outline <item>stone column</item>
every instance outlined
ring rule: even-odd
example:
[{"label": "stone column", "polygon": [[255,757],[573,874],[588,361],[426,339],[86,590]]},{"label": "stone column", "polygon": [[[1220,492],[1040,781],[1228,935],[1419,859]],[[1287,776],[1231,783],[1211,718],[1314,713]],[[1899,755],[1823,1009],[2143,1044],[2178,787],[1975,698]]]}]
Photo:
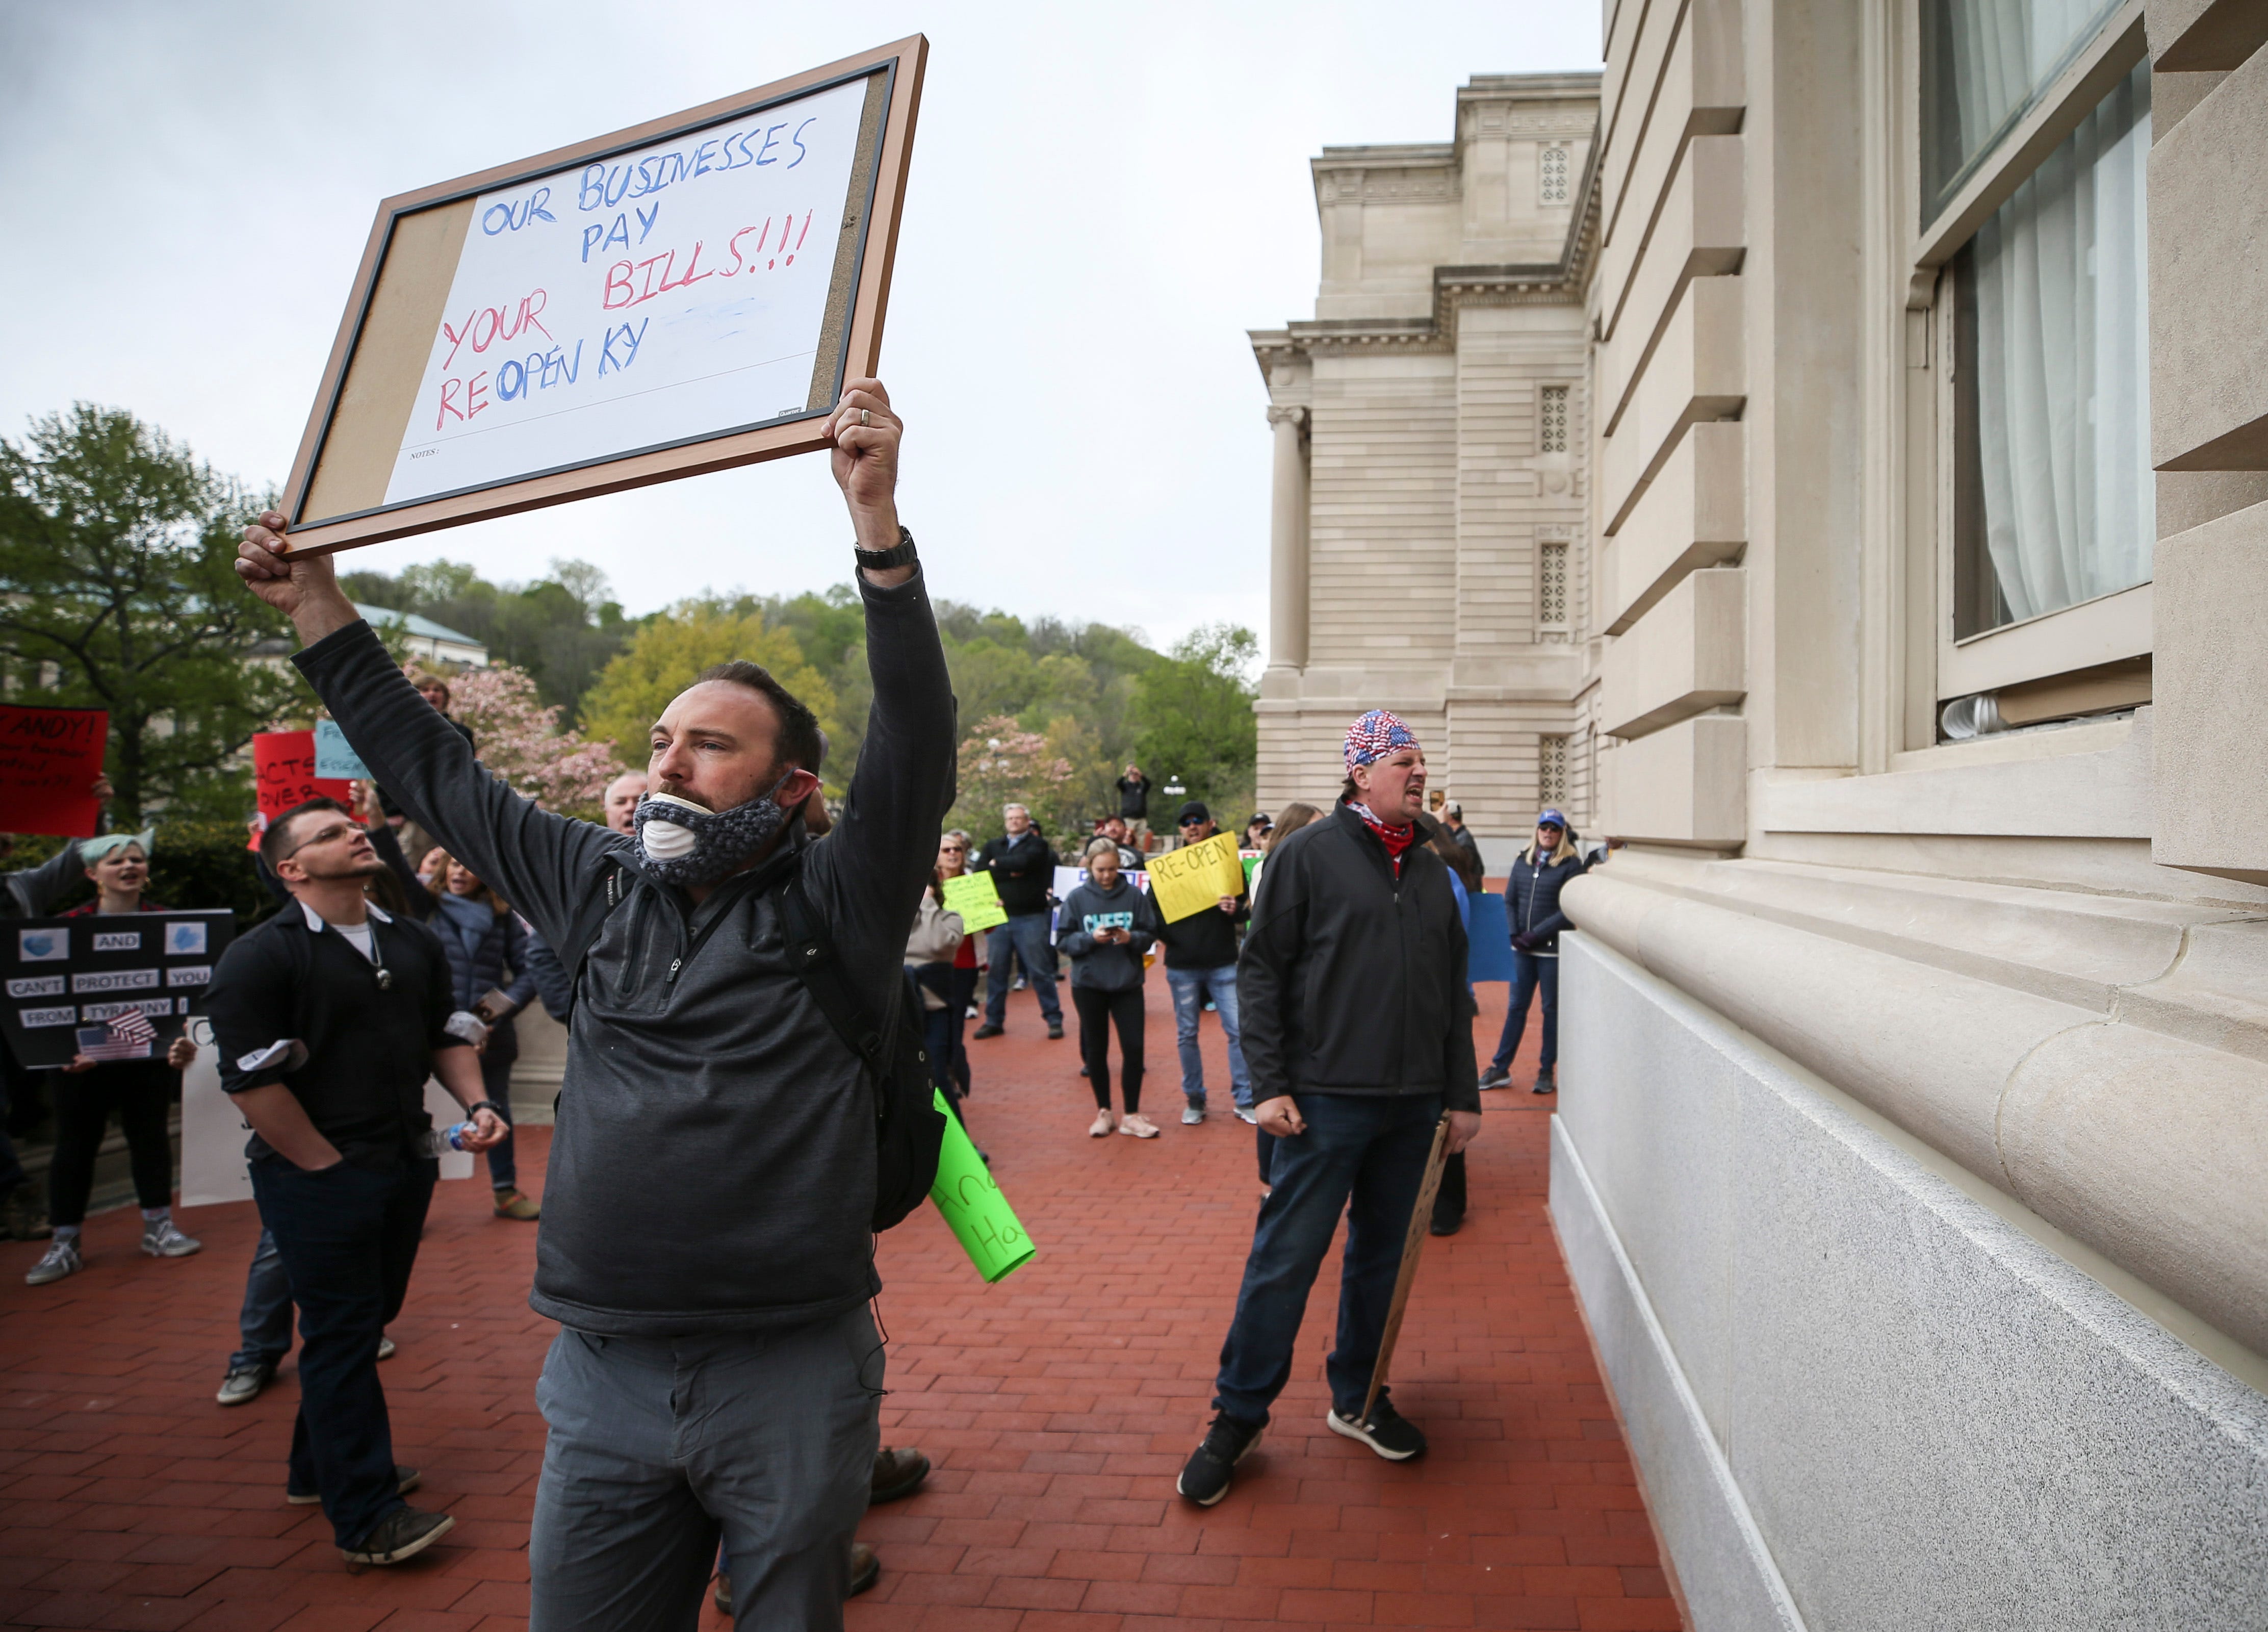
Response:
[{"label": "stone column", "polygon": [[1271,527],[1271,617],[1269,667],[1300,668],[1307,664],[1309,646],[1308,531],[1309,465],[1303,442],[1308,411],[1303,407],[1271,406],[1267,414],[1274,433]]}]

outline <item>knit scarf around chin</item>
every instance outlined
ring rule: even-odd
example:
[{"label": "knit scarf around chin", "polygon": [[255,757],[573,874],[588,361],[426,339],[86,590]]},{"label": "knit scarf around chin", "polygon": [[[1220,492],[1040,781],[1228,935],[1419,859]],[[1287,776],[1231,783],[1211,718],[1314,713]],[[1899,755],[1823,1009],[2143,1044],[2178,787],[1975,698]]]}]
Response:
[{"label": "knit scarf around chin", "polygon": [[1397,827],[1388,825],[1380,821],[1365,804],[1349,800],[1348,806],[1385,847],[1397,878],[1404,853],[1412,846],[1417,837],[1414,823],[1406,823]]}]

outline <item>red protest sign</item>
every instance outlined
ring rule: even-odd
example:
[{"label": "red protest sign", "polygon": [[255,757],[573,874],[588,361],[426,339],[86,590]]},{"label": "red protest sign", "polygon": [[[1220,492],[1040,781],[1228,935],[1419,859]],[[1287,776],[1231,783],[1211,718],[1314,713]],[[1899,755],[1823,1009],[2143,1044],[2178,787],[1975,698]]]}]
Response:
[{"label": "red protest sign", "polygon": [[259,812],[265,823],[296,806],[313,798],[328,797],[351,807],[354,784],[348,779],[317,777],[314,731],[256,733],[253,740],[255,780]]},{"label": "red protest sign", "polygon": [[0,830],[89,838],[97,833],[99,812],[92,785],[101,776],[107,742],[107,713],[102,709],[0,706]]}]

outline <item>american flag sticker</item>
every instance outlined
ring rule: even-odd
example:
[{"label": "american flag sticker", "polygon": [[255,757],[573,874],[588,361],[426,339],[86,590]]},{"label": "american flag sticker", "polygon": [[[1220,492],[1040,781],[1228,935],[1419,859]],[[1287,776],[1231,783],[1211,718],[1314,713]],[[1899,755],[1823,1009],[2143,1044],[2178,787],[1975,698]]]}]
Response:
[{"label": "american flag sticker", "polygon": [[105,1026],[81,1028],[77,1034],[77,1052],[93,1061],[111,1061],[151,1058],[157,1032],[147,1015],[136,1008],[114,1016]]}]

